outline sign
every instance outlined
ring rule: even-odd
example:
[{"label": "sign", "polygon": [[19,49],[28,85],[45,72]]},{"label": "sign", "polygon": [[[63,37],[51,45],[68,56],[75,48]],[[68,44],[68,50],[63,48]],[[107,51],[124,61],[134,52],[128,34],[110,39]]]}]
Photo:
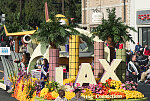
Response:
[{"label": "sign", "polygon": [[0,47],[0,55],[10,55],[10,47]]},{"label": "sign", "polygon": [[102,22],[103,14],[102,12],[94,12],[92,15],[92,23],[101,23]]},{"label": "sign", "polygon": [[136,19],[137,23],[138,24],[150,24],[150,10],[145,10],[141,11],[137,11],[137,16],[136,14],[137,18],[136,17],[137,21]]},{"label": "sign", "polygon": [[122,98],[122,95],[100,95],[99,98]]},{"label": "sign", "polygon": [[0,25],[4,24],[5,20],[5,14],[2,14],[2,16],[0,16],[1,21]]},{"label": "sign", "polygon": [[76,79],[74,87],[75,86],[76,86],[77,83],[81,84],[79,85],[82,86],[83,84],[84,83],[92,84],[96,85],[96,83],[92,70],[91,65],[88,63],[82,63],[80,68]]},{"label": "sign", "polygon": [[114,73],[116,72],[114,72],[122,60],[123,59],[113,59],[113,61],[112,61],[110,66],[107,61],[105,60],[107,59],[99,59],[99,60],[105,71],[101,79],[102,84],[103,83],[107,82],[105,81],[110,78],[117,81],[120,81],[116,74]]},{"label": "sign", "polygon": [[61,85],[63,85],[63,67],[55,67],[55,81],[59,83]]},{"label": "sign", "polygon": [[[96,85],[96,83],[91,67],[92,66],[88,63],[82,63],[77,76],[76,79],[74,86],[78,85],[76,84],[81,84],[78,86],[82,86],[84,83],[88,84],[92,84]],[[120,81],[118,77],[117,76],[114,71],[115,71],[115,70],[118,66],[122,60],[123,59],[114,59],[111,64],[110,66],[107,61],[105,60],[107,59],[99,59],[100,62],[105,70],[105,72],[102,77],[101,80],[102,83],[105,83],[107,79],[109,79],[111,76],[111,79],[118,81]],[[63,82],[63,68],[61,67],[56,67],[55,70],[55,81],[59,82],[62,86]]]}]

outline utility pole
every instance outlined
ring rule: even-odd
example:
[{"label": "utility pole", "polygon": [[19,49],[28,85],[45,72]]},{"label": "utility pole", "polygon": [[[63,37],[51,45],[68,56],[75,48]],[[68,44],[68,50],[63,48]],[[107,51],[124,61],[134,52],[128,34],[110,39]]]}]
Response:
[{"label": "utility pole", "polygon": [[64,16],[64,0],[62,0],[62,13]]},{"label": "utility pole", "polygon": [[124,23],[126,23],[126,0],[124,0]]}]

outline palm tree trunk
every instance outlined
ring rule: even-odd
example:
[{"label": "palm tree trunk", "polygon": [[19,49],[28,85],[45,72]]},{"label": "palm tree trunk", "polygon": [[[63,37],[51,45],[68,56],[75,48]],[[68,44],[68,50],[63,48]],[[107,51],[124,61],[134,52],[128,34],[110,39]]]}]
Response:
[{"label": "palm tree trunk", "polygon": [[107,42],[109,46],[110,50],[110,64],[114,58],[115,60],[115,43],[110,36],[109,38],[108,36]]},{"label": "palm tree trunk", "polygon": [[59,67],[59,49],[55,49],[49,48],[49,79],[50,81],[54,81],[55,79],[55,67]]},{"label": "palm tree trunk", "polygon": [[15,38],[15,52],[18,53],[19,53],[19,39],[17,38]]}]

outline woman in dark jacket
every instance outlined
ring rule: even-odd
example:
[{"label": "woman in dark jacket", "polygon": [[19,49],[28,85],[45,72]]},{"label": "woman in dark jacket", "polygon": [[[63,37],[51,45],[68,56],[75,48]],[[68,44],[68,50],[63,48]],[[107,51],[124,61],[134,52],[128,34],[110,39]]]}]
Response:
[{"label": "woman in dark jacket", "polygon": [[43,64],[41,70],[41,89],[44,88],[45,84],[46,79],[47,81],[47,76],[48,72],[49,64],[47,59],[43,59]]}]

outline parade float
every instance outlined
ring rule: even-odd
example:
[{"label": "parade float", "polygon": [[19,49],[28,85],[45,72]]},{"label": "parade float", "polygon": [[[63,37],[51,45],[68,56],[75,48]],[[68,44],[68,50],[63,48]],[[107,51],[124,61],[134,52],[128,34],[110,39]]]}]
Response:
[{"label": "parade float", "polygon": [[[76,83],[74,86],[76,79],[70,78],[72,79],[66,79],[63,81],[64,85],[60,85],[60,84],[54,81],[47,81],[45,86],[46,87],[41,90],[40,89],[40,82],[38,79],[32,78],[28,75],[29,76],[25,75],[24,77],[18,78],[18,79],[15,84],[14,89],[14,93],[13,91],[12,97],[15,97],[17,100],[22,101],[40,101],[53,100],[57,98],[59,96],[58,91],[60,89],[66,90],[65,91],[65,97],[69,100],[75,96],[74,89],[80,88],[82,91],[81,96],[83,96],[87,101],[89,100],[93,101],[97,100],[104,101],[125,101],[123,100],[132,101],[147,101],[147,98],[144,98],[144,95],[140,92],[136,91],[137,89],[137,84],[132,82],[129,82],[121,83],[121,81],[118,81],[110,79],[107,80],[106,83],[102,83],[100,82],[95,85],[94,84],[90,84],[87,86],[81,86],[80,83]],[[97,79],[97,83],[99,80],[100,79]]]},{"label": "parade float", "polygon": [[[120,54],[118,49],[117,58],[112,60],[110,59],[107,60],[111,63],[106,62],[104,46],[104,41],[99,40],[100,36],[98,39],[93,39],[95,40],[94,45],[94,57],[94,68],[90,63],[87,58],[87,61],[81,62],[79,54],[80,35],[76,35],[70,31],[72,35],[61,26],[57,20],[58,19],[52,20],[48,20],[49,22],[43,24],[39,31],[37,29],[37,41],[43,41],[52,46],[46,49],[45,53],[41,52],[42,50],[35,49],[35,53],[32,54],[28,69],[28,73],[20,72],[16,75],[9,75],[9,79],[11,83],[12,91],[12,97],[14,97],[20,101],[40,101],[55,100],[59,95],[57,90],[62,89],[65,91],[65,97],[69,100],[75,96],[74,90],[78,88],[82,91],[81,95],[88,101],[97,101],[95,100],[104,101],[147,101],[147,99],[141,92],[137,91],[138,84],[133,82],[126,81],[125,74],[125,69],[121,70],[121,67],[124,67],[125,58],[124,55],[124,49],[120,50],[121,52]],[[49,79],[45,80],[45,87],[41,90],[41,82],[39,78],[34,77],[30,73],[33,68],[30,63],[43,56],[48,56],[49,64]],[[58,60],[62,60],[59,58],[60,53],[57,46],[65,42],[67,37],[69,37],[69,55],[67,63],[69,66],[68,78],[64,80],[64,68],[60,64]],[[82,30],[73,31],[82,33],[87,32]],[[43,48],[43,47],[39,45],[39,48]],[[110,54],[106,57],[110,58]],[[36,71],[40,73],[40,69]],[[40,54],[38,54],[39,52],[40,50]],[[94,34],[97,35],[97,33]]]}]

